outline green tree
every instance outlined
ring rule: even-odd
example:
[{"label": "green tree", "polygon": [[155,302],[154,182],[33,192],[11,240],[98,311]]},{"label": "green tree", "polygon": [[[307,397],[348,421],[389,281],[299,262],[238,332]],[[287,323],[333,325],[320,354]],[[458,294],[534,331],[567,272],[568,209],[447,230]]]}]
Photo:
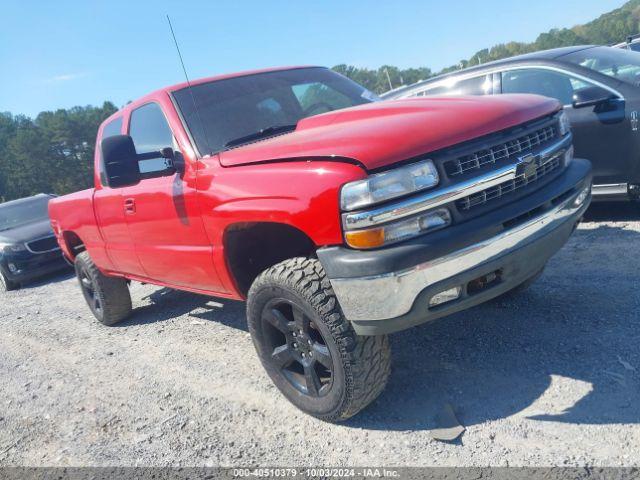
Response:
[{"label": "green tree", "polygon": [[0,202],[4,201],[8,185],[8,175],[7,173],[12,163],[12,160],[9,154],[8,146],[10,141],[14,136],[16,131],[17,125],[16,119],[8,112],[0,113]]},{"label": "green tree", "polygon": [[93,161],[96,133],[101,122],[117,110],[111,102],[106,102],[100,107],[75,107],[67,110],[61,109],[51,112],[42,112],[33,120],[23,116],[13,116],[7,113],[0,115],[0,200],[4,201],[27,196],[42,192],[48,192],[62,194],[86,188],[92,184]]}]

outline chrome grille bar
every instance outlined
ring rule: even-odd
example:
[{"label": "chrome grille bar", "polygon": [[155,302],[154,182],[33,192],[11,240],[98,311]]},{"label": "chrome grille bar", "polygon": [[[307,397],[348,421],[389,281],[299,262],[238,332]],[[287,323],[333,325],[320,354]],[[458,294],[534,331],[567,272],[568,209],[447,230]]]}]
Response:
[{"label": "chrome grille bar", "polygon": [[560,157],[556,157],[537,168],[535,174],[529,176],[519,175],[513,179],[473,195],[471,195],[456,202],[457,207],[461,210],[467,211],[474,207],[482,205],[491,200],[497,199],[507,194],[524,187],[536,181],[540,178],[554,171],[559,168],[562,160]]},{"label": "chrome grille bar", "polygon": [[533,132],[503,143],[498,144],[486,149],[480,150],[471,154],[447,161],[444,165],[446,173],[451,177],[464,174],[470,171],[480,169],[484,167],[519,154],[525,153],[557,137],[558,131],[556,125],[548,125]]}]

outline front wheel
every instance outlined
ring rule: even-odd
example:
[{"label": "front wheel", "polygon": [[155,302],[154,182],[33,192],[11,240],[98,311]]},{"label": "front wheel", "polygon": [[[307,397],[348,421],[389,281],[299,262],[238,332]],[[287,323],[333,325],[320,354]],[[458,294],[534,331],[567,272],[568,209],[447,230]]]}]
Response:
[{"label": "front wheel", "polygon": [[75,271],[84,297],[95,318],[105,325],[111,326],[127,318],[132,310],[131,298],[126,280],[121,278],[109,277],[103,274],[93,262],[88,253],[84,251],[75,258]]},{"label": "front wheel", "polygon": [[271,379],[284,396],[302,411],[326,421],[341,421],[353,416],[376,399],[385,388],[390,371],[390,350],[387,336],[358,336],[343,315],[330,284],[319,261],[314,259],[294,258],[282,262],[266,270],[255,280],[248,295],[247,314],[249,329],[260,360]]}]

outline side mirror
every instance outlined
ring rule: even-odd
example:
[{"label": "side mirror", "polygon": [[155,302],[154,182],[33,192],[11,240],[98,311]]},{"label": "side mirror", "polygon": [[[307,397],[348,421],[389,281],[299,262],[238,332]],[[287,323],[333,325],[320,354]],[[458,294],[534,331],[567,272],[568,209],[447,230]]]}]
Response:
[{"label": "side mirror", "polygon": [[102,139],[101,146],[102,157],[109,186],[113,188],[118,188],[137,184],[140,180],[141,176],[139,168],[138,159],[133,141],[131,137],[127,135],[116,135]]},{"label": "side mirror", "polygon": [[572,103],[573,107],[577,109],[581,108],[592,107],[592,106],[596,107],[608,104],[612,100],[616,98],[613,94],[599,87],[595,86],[582,89],[574,94]]},{"label": "side mirror", "polygon": [[101,143],[102,154],[108,185],[112,188],[119,188],[134,185],[145,179],[175,175],[177,170],[176,166],[180,167],[183,158],[169,146],[159,151],[137,154],[132,138],[127,135],[115,135],[103,139]]}]

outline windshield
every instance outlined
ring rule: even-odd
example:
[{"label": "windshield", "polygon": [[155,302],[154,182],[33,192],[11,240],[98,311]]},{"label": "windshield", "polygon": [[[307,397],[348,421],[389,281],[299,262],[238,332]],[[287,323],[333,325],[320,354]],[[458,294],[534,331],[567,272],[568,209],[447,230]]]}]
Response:
[{"label": "windshield", "polygon": [[51,197],[47,196],[40,196],[29,199],[20,201],[17,203],[0,204],[0,231],[7,230],[32,223],[40,221],[48,220],[48,203]]},{"label": "windshield", "polygon": [[636,85],[640,85],[640,53],[629,50],[607,47],[595,47],[569,54],[564,57],[568,61],[598,72],[621,81]]},{"label": "windshield", "polygon": [[[198,148],[202,154],[218,152],[224,149],[290,131],[303,118],[318,114],[371,102],[377,99],[376,95],[348,79],[330,70],[323,68],[302,68],[256,74],[215,81],[194,86],[173,92],[174,97]],[[194,109],[194,99],[198,106],[198,113]]]}]

